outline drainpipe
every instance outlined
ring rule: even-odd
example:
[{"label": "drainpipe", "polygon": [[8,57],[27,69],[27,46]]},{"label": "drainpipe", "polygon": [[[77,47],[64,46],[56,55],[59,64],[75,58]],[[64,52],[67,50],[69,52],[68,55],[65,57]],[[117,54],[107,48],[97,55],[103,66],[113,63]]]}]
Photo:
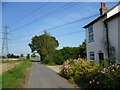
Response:
[{"label": "drainpipe", "polygon": [[108,30],[108,26],[106,22],[104,20],[104,23],[106,31],[106,36],[107,48],[108,58],[110,58],[109,47],[109,43]]}]

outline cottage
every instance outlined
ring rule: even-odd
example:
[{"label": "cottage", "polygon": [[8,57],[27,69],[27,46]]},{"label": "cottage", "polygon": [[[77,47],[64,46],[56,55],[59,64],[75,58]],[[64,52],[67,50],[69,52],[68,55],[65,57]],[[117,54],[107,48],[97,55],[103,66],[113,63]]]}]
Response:
[{"label": "cottage", "polygon": [[85,26],[84,27],[86,30],[86,37],[87,53],[87,61],[88,59],[91,63],[91,61],[95,61],[98,65],[106,58],[114,58],[112,62],[117,64],[120,63],[120,3],[119,3],[111,9],[109,11],[108,8],[107,8],[105,3],[101,3],[100,14],[100,16]]}]

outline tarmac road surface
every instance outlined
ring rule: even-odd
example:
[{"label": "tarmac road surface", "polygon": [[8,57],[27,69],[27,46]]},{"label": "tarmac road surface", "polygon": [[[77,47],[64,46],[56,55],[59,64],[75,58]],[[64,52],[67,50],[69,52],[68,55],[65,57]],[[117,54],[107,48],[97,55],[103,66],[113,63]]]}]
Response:
[{"label": "tarmac road surface", "polygon": [[33,64],[33,68],[30,75],[28,83],[28,87],[26,88],[73,88],[75,87],[63,78],[59,76],[56,72],[47,67],[40,64],[36,62],[34,63]]}]

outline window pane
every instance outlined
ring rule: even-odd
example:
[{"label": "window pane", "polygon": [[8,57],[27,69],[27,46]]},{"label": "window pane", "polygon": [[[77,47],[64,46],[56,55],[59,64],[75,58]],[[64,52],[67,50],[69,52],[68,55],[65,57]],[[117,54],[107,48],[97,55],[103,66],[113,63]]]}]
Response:
[{"label": "window pane", "polygon": [[93,33],[93,26],[90,26],[88,29],[89,34],[92,33]]},{"label": "window pane", "polygon": [[88,29],[89,37],[89,42],[93,42],[94,40],[93,27],[94,26],[90,26]]},{"label": "window pane", "polygon": [[90,60],[94,60],[94,52],[90,52],[89,55],[90,53]]}]

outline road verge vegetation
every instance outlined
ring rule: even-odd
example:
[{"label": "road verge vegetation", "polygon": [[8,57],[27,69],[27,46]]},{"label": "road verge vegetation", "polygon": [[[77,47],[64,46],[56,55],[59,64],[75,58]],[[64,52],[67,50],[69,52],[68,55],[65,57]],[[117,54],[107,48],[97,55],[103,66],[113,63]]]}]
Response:
[{"label": "road verge vegetation", "polygon": [[119,80],[120,82],[120,65],[109,65],[104,67],[102,66],[95,65],[94,63],[90,63],[86,60],[82,59],[70,59],[68,60],[64,63],[61,71],[61,75],[70,81],[70,82],[78,84],[80,87],[85,88],[112,88],[116,89],[114,88],[119,88],[119,89],[120,90],[120,87],[119,87],[120,83]]},{"label": "road verge vegetation", "polygon": [[19,65],[10,70],[8,70],[8,71],[3,73],[2,76],[2,88],[23,88],[24,84],[25,84],[25,80],[27,76],[26,75],[26,71],[28,67],[29,69],[32,65],[33,64],[29,61],[24,61]]}]

